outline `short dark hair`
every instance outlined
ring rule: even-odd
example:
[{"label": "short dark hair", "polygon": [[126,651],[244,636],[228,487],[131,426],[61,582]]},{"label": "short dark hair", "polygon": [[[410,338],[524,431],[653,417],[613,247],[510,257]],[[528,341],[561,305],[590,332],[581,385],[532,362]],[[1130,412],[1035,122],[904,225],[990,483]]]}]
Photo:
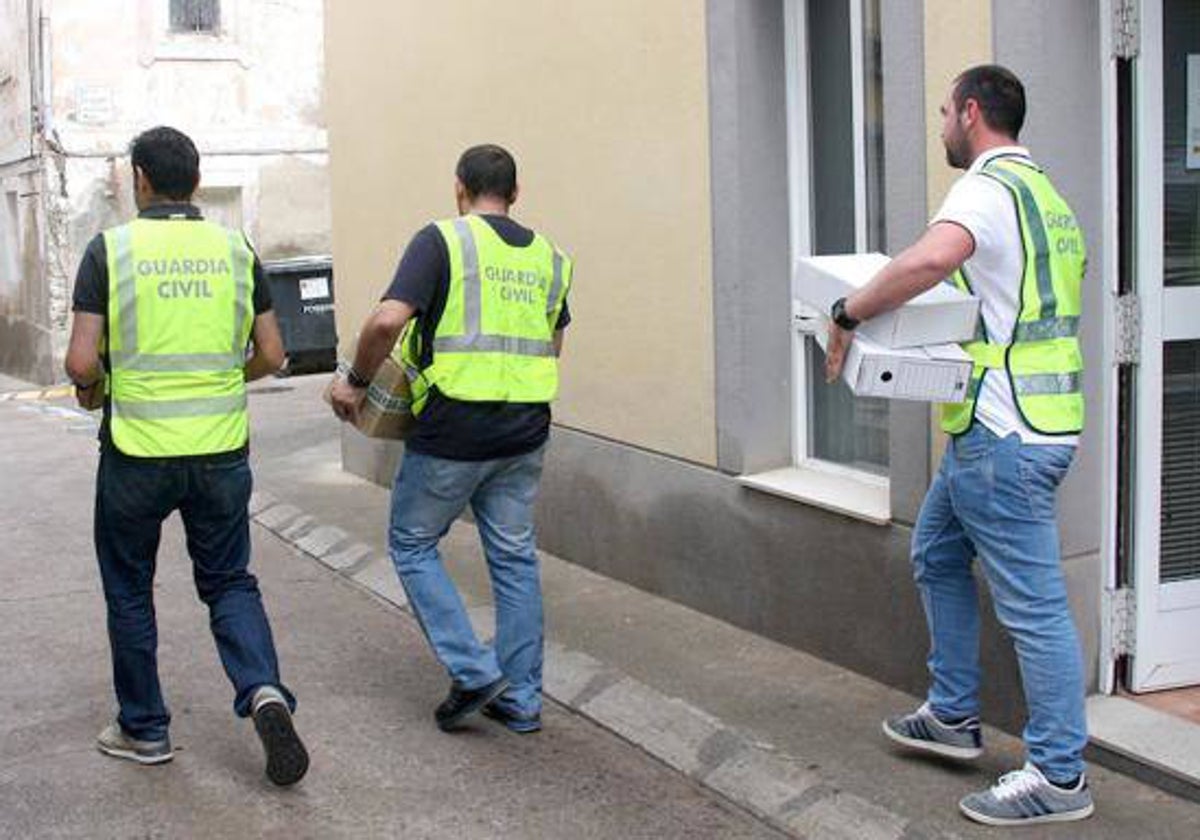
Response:
[{"label": "short dark hair", "polygon": [[1026,110],[1026,101],[1024,87],[1016,75],[1006,68],[998,65],[980,65],[965,70],[956,80],[953,99],[956,110],[961,112],[969,98],[976,100],[987,126],[1016,140],[1023,126]]},{"label": "short dark hair", "polygon": [[144,131],[133,139],[131,146],[131,163],[142,171],[156,194],[178,201],[186,200],[194,193],[199,181],[199,154],[193,142],[188,136],[173,128],[161,126]]},{"label": "short dark hair", "polygon": [[492,144],[484,144],[468,148],[460,157],[456,167],[456,176],[471,197],[488,196],[497,197],[511,204],[516,198],[517,178],[516,164],[512,155],[502,147]]}]

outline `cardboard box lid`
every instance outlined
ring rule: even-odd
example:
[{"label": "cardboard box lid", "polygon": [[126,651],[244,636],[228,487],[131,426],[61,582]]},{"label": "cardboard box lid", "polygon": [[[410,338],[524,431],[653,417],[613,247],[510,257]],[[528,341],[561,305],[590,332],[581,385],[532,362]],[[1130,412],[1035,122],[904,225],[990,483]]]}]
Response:
[{"label": "cardboard box lid", "polygon": [[[871,253],[812,256],[799,258],[793,276],[792,292],[794,297],[826,309],[839,297],[846,292],[828,297],[836,287],[820,281],[826,277],[839,281],[852,291],[863,287],[885,266],[892,260],[889,256],[876,252]],[[914,306],[926,306],[969,301],[974,299],[949,283],[942,282],[911,300],[905,305]],[[813,299],[818,295],[823,299]]]},{"label": "cardboard box lid", "polygon": [[[979,313],[980,300],[944,281],[915,297],[899,308],[879,315],[861,325],[859,332],[888,347],[912,347],[969,340],[974,337]],[[887,256],[877,253],[805,257],[798,260],[793,275],[793,296],[825,314],[834,301],[866,285],[890,260]]]}]

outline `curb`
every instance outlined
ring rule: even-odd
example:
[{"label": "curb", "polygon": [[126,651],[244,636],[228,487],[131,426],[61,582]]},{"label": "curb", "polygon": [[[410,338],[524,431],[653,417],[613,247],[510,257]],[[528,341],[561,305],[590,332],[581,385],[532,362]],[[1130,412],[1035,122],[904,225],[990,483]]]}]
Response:
[{"label": "curb", "polygon": [[57,385],[42,389],[22,391],[13,391],[0,393],[0,402],[16,401],[20,402],[29,401],[39,401],[72,397],[74,393],[72,385]]},{"label": "curb", "polygon": [[[855,840],[909,840],[949,837],[821,780],[815,765],[781,753],[681,699],[668,696],[586,654],[549,641],[545,644],[544,696],[590,720],[789,836]],[[413,614],[388,557],[335,526],[321,524],[312,516],[264,491],[256,491],[250,500],[250,517],[285,543],[408,614]],[[468,610],[478,633],[490,634],[494,618],[490,604]]]}]

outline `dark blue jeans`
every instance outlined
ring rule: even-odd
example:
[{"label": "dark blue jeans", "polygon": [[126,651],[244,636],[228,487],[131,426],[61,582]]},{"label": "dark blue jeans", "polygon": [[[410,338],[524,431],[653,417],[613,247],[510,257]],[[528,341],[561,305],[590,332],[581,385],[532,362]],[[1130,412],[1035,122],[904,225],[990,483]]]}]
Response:
[{"label": "dark blue jeans", "polygon": [[131,736],[148,741],[166,737],[170,716],[161,694],[157,666],[157,636],[153,598],[153,583],[162,522],[178,509],[185,529],[198,596],[209,608],[211,630],[223,665],[235,691],[234,712],[247,716],[254,691],[262,685],[278,686],[294,708],[294,697],[280,684],[276,652],[256,579],[247,569],[250,555],[248,504],[253,480],[246,455],[240,452],[213,459],[133,459],[104,446],[99,464],[94,525],[95,541],[106,601],[115,690],[120,708],[119,722]]}]

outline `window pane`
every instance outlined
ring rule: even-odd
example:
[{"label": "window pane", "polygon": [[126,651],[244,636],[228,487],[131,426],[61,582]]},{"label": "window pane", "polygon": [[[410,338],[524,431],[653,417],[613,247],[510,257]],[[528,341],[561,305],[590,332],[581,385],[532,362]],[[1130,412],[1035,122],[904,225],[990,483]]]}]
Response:
[{"label": "window pane", "polygon": [[[854,144],[865,144],[868,248],[880,249],[883,241],[882,183],[883,171],[882,83],[879,63],[880,39],[878,0],[844,0],[840,2],[808,2],[812,162],[813,254],[853,253],[856,249]],[[824,355],[814,341],[809,340],[809,456],[885,475],[888,467],[888,402],[877,398],[855,398],[841,381],[829,386],[824,380]],[[863,136],[856,136],[852,103],[851,2],[863,2],[864,116]]]},{"label": "window pane", "polygon": [[829,385],[824,380],[825,355],[815,341],[810,339],[809,366],[810,397],[809,404],[810,454],[816,458],[886,476],[889,462],[888,401],[880,398],[855,397],[841,380]]},{"label": "window pane", "polygon": [[814,254],[852,253],[855,249],[855,170],[849,3],[856,1],[826,2],[808,0],[811,130],[811,152],[812,238]]},{"label": "window pane", "polygon": [[884,168],[882,39],[880,19],[880,0],[867,0],[863,3],[864,107],[864,133],[866,176],[867,216],[868,220],[867,241],[869,250],[880,251],[885,250],[886,236],[884,205]]},{"label": "window pane", "polygon": [[170,27],[172,31],[181,32],[218,32],[220,23],[220,7],[219,0],[169,0],[170,16]]}]

